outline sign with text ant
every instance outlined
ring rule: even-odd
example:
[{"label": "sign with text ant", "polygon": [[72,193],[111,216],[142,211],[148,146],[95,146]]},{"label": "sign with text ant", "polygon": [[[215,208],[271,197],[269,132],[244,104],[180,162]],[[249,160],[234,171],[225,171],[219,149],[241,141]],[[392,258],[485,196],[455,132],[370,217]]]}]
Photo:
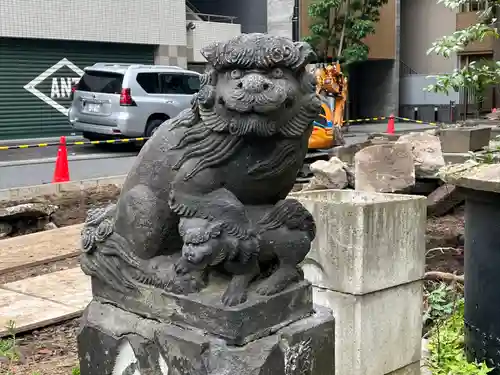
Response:
[{"label": "sign with text ant", "polygon": [[43,72],[29,83],[24,86],[24,89],[66,116],[68,115],[68,111],[71,104],[71,92],[72,86],[78,82],[84,73],[84,71],[64,57],[58,62]]}]

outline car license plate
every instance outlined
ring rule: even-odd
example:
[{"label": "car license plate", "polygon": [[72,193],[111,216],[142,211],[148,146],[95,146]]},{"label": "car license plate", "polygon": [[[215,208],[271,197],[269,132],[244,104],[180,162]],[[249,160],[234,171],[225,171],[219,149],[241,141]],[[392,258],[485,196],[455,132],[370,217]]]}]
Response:
[{"label": "car license plate", "polygon": [[87,104],[86,109],[89,112],[96,113],[100,111],[100,104],[96,104],[91,103]]}]

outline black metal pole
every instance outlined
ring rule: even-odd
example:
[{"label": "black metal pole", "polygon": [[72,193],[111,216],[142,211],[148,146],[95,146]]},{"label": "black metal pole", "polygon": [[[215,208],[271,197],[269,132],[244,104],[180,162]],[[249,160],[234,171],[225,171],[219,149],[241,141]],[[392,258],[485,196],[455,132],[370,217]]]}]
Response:
[{"label": "black metal pole", "polygon": [[300,23],[299,18],[300,14],[299,3],[300,0],[295,0],[294,3],[293,15],[292,22],[292,37],[293,41],[299,41],[300,37]]}]

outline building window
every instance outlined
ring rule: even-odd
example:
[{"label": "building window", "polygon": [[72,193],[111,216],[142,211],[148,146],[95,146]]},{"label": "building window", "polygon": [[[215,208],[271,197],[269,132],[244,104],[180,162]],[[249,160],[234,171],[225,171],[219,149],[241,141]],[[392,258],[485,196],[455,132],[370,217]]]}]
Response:
[{"label": "building window", "polygon": [[487,10],[488,2],[487,0],[470,0],[465,3],[461,5],[460,10],[462,12],[475,12]]}]

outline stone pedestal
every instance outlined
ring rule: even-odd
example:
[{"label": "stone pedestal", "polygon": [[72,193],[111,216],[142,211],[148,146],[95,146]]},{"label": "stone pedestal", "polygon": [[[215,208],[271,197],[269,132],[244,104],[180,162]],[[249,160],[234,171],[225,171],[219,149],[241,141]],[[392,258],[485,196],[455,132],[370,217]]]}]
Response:
[{"label": "stone pedestal", "polygon": [[117,291],[102,281],[92,278],[93,300],[85,311],[78,343],[82,375],[147,375],[220,375],[227,374],[250,375],[258,374],[281,375],[331,375],[334,371],[334,319],[331,311],[324,307],[314,308],[312,302],[312,285],[305,280],[294,284],[276,295],[262,296],[254,292],[258,282],[251,285],[246,302],[233,307],[223,306],[221,297],[227,287],[229,280],[221,275],[211,273],[208,286],[199,292],[186,295],[179,295],[146,285],[140,285],[126,293]]},{"label": "stone pedestal", "polygon": [[221,375],[225,374],[252,375],[331,375],[334,371],[334,325],[331,312],[319,306],[312,315],[284,327],[274,329],[266,336],[239,347],[228,345],[225,340],[202,331],[142,317],[107,303],[102,303],[94,300],[86,309],[82,321],[82,326],[78,339],[81,375],[147,375]]},{"label": "stone pedestal", "polygon": [[489,144],[491,135],[491,127],[467,127],[457,128],[441,129],[440,134],[441,144],[443,153],[466,153],[470,151],[478,151]]},{"label": "stone pedestal", "polygon": [[242,345],[266,335],[272,330],[309,316],[312,312],[312,289],[310,283],[306,281],[298,283],[278,294],[270,297],[262,296],[252,293],[248,301],[244,304],[229,308],[221,304],[221,297],[227,286],[227,280],[220,278],[212,277],[209,286],[199,293],[195,293],[185,296],[167,292],[156,288],[143,287],[138,290],[134,290],[125,295],[110,288],[98,280],[92,279],[92,289],[94,297],[103,303],[111,303],[131,312],[148,318],[165,321],[180,326],[202,330],[223,339],[230,345]]},{"label": "stone pedestal", "polygon": [[500,164],[478,164],[470,163],[451,168],[445,179],[449,182],[459,186],[465,197],[465,249],[464,270],[465,282],[464,286],[465,302],[464,314],[465,322],[465,349],[468,360],[481,362],[485,361],[488,366],[495,368],[490,374],[496,375],[500,374],[500,322],[498,318],[500,314],[500,303],[498,303],[498,286],[500,282],[499,268],[500,264],[500,238],[499,234],[500,216]]},{"label": "stone pedestal", "polygon": [[425,242],[426,198],[407,195],[381,194],[342,190],[326,190],[291,194],[297,199],[314,215],[318,233],[311,250],[303,265],[306,278],[312,282],[314,287],[313,299],[315,303],[329,307],[333,310],[336,321],[336,342],[341,344],[336,347],[336,375],[372,375],[391,374],[420,375],[419,364],[421,356],[422,309],[422,281],[425,265]]}]

